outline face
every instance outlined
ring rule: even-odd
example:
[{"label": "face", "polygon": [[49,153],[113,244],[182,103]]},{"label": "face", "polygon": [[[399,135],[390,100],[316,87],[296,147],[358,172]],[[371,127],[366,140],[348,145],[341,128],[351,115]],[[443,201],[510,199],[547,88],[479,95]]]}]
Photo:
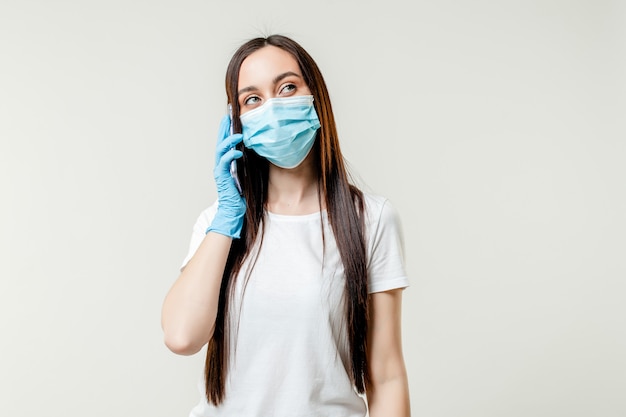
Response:
[{"label": "face", "polygon": [[267,100],[271,98],[310,95],[311,93],[303,78],[297,62],[291,54],[275,46],[266,46],[249,55],[241,64],[238,83],[238,98],[241,115],[260,106]]}]

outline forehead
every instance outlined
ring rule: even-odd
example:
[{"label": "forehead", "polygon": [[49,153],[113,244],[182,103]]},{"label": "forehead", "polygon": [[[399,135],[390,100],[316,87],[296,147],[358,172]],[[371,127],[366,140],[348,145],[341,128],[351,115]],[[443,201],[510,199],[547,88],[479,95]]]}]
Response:
[{"label": "forehead", "polygon": [[261,87],[272,83],[273,79],[278,75],[290,71],[300,75],[301,73],[299,66],[295,58],[288,52],[280,48],[270,45],[268,45],[256,51],[247,57],[242,63],[240,68],[238,84],[238,89],[250,86],[254,86]]}]

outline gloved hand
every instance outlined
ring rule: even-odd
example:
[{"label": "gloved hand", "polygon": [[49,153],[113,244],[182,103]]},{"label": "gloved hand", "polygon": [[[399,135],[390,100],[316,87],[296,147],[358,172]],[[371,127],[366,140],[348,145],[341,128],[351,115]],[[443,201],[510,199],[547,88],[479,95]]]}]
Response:
[{"label": "gloved hand", "polygon": [[211,231],[225,235],[234,238],[239,238],[246,210],[246,204],[244,198],[240,195],[230,174],[230,162],[239,158],[244,154],[240,151],[235,149],[235,146],[242,141],[243,136],[240,134],[229,135],[230,122],[230,118],[227,114],[221,121],[219,130],[216,151],[216,159],[214,171],[214,177],[216,182],[218,198],[218,207],[217,212],[210,226],[207,228],[206,233]]}]

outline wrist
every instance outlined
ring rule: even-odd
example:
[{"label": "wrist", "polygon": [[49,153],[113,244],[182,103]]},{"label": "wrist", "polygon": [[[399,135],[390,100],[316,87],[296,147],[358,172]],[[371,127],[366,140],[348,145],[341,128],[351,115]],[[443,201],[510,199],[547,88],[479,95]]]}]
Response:
[{"label": "wrist", "polygon": [[243,219],[246,211],[239,213],[230,213],[218,209],[218,210],[213,220],[205,232],[205,234],[211,232],[211,231],[217,233],[233,238],[239,238],[243,224]]}]

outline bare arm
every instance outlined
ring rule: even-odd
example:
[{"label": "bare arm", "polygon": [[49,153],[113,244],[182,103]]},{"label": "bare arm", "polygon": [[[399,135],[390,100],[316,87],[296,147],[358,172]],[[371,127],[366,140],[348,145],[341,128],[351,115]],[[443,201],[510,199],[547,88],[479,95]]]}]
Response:
[{"label": "bare arm", "polygon": [[402,352],[401,329],[401,305],[402,289],[376,293],[370,295],[370,328],[368,336],[369,364],[371,375],[371,383],[367,391],[368,408],[370,417],[410,417],[410,409],[408,380]]},{"label": "bare arm", "polygon": [[183,355],[191,355],[198,352],[211,338],[213,331],[216,317],[220,287],[224,270],[232,239],[221,234],[209,232],[204,239],[169,291],[163,303],[161,320],[165,343],[169,349],[175,353]]}]

